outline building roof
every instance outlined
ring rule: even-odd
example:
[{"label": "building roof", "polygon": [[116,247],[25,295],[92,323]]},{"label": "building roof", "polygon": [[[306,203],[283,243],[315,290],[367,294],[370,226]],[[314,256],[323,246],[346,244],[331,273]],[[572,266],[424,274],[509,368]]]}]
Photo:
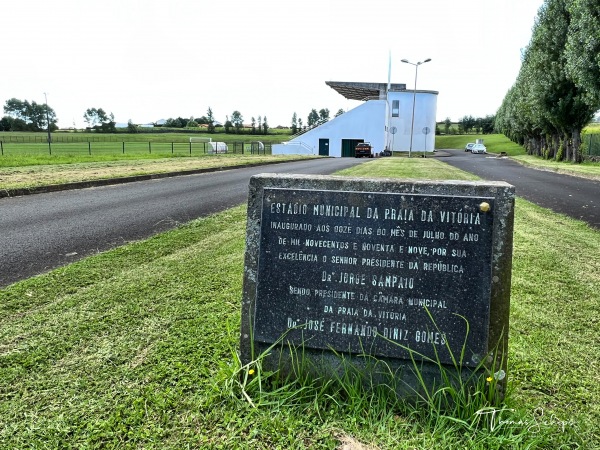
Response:
[{"label": "building roof", "polygon": [[[350,82],[346,82],[326,81],[326,84],[349,100],[358,100],[362,101],[384,97],[387,90],[387,83]],[[406,91],[406,84],[391,83],[390,86],[390,91]]]},{"label": "building roof", "polygon": [[[344,82],[326,81],[326,84],[348,99],[353,100],[366,101],[376,99],[382,99],[386,97],[387,87],[387,83],[348,82]],[[406,84],[391,83],[389,91],[392,92],[415,92],[412,90],[406,90]],[[417,90],[416,93],[425,93],[439,95],[439,91],[423,90]]]}]

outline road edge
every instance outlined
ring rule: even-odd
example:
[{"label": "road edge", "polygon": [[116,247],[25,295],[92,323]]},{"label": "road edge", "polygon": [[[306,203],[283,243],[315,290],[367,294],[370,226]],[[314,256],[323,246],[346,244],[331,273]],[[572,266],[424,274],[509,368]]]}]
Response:
[{"label": "road edge", "polygon": [[[179,171],[149,174],[133,176],[119,177],[85,181],[68,183],[56,184],[26,188],[4,189],[0,189],[0,198],[13,197],[70,190],[98,187],[120,184],[179,176],[225,171],[255,166],[278,164],[290,162],[299,160],[287,160],[285,161],[268,161],[257,163],[215,167],[211,168],[194,169]],[[305,160],[320,159],[315,157],[300,159]]]}]

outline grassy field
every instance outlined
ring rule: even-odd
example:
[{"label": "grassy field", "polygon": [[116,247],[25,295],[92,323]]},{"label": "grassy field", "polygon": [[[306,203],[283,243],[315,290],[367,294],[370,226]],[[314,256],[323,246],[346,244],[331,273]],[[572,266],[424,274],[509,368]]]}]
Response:
[{"label": "grassy field", "polygon": [[530,155],[516,155],[512,157],[523,164],[534,167],[566,174],[575,175],[587,178],[600,180],[600,163],[584,162],[580,163],[562,162],[547,160]]},{"label": "grassy field", "polygon": [[53,133],[52,144],[48,146],[46,133],[20,132],[0,132],[0,167],[20,165],[51,164],[85,161],[96,161],[138,159],[153,159],[169,157],[199,156],[208,153],[210,148],[202,142],[194,142],[190,144],[190,137],[199,138],[208,138],[227,143],[230,153],[248,154],[252,153],[252,142],[262,142],[266,148],[266,153],[270,153],[270,144],[279,143],[288,138],[279,134],[261,135],[236,134],[164,133],[135,133],[131,134],[121,133]]},{"label": "grassy field", "polygon": [[[357,449],[474,448],[481,449],[600,448],[600,342],[597,337],[600,302],[600,233],[585,225],[518,199],[516,210],[508,380],[510,389],[503,410],[488,424],[415,410],[370,392],[352,396],[340,386],[287,385],[274,387],[250,381],[243,392],[239,386],[239,366],[235,354],[238,344],[246,209],[241,206],[138,243],[133,243],[0,290],[0,448],[274,449],[333,448]],[[421,163],[431,179],[470,178],[434,159],[388,158],[361,165],[361,175],[371,176],[413,173]]]},{"label": "grassy field", "polygon": [[135,159],[96,161],[94,157],[88,162],[79,158],[75,162],[50,164],[23,165],[0,167],[0,189],[7,189],[29,188],[66,183],[118,178],[140,175],[156,174],[189,170],[223,168],[241,165],[280,162],[306,158],[298,155],[243,155],[219,154],[179,158]]},{"label": "grassy field", "polygon": [[502,134],[492,134],[490,135],[458,135],[436,136],[435,147],[437,149],[464,149],[467,143],[476,142],[476,139],[482,139],[489,153],[496,153],[505,152],[511,156],[525,154],[525,149],[521,146],[511,141]]}]

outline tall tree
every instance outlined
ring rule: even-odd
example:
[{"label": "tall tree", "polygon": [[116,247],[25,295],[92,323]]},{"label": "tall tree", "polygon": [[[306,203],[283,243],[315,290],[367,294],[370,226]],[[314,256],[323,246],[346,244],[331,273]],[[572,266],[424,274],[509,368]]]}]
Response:
[{"label": "tall tree", "polygon": [[325,108],[324,108],[320,110],[319,111],[319,120],[323,122],[327,122],[329,119],[330,113],[329,109]]},{"label": "tall tree", "polygon": [[341,108],[336,112],[335,117],[337,117],[343,114],[344,114],[344,110]]},{"label": "tall tree", "polygon": [[292,118],[291,124],[291,128],[292,134],[296,134],[296,133],[298,130],[298,125],[297,116],[296,112],[294,112]]},{"label": "tall tree", "polygon": [[208,107],[206,119],[207,119],[208,127],[208,131],[209,133],[213,133],[215,132],[214,117],[211,107]]},{"label": "tall tree", "polygon": [[252,135],[256,134],[256,120],[254,116],[251,119]]},{"label": "tall tree", "polygon": [[319,115],[316,109],[312,109],[308,116],[307,121],[309,127],[314,125],[318,122],[319,118]]},{"label": "tall tree", "polygon": [[566,59],[567,71],[580,87],[585,88],[585,100],[595,112],[600,108],[600,0],[572,0],[567,3],[567,8],[571,15],[571,20],[567,42],[567,55]]},{"label": "tall tree", "polygon": [[233,126],[233,124],[229,118],[228,114],[227,116],[226,114],[226,120],[224,126],[226,135],[227,134],[228,134]]},{"label": "tall tree", "polygon": [[239,134],[241,130],[243,123],[243,117],[241,113],[237,110],[235,110],[232,114],[231,118],[231,122],[233,125],[235,129],[237,134]]},{"label": "tall tree", "polygon": [[[594,101],[594,87],[583,82],[586,76],[577,77],[577,71],[568,62],[577,60],[578,54],[573,44],[572,37],[577,31],[579,26],[575,20],[577,6],[586,5],[592,0],[546,0],[540,9],[532,33],[531,41],[523,54],[522,65],[516,82],[506,96],[496,116],[496,128],[512,139],[524,145],[530,154],[577,162],[580,161],[580,138],[581,130],[590,119],[598,106]],[[589,55],[592,62],[587,68],[593,68],[593,63],[599,55]],[[599,25],[595,22],[596,36],[600,37],[598,33]],[[595,42],[589,41],[592,48]],[[596,6],[599,0],[593,0]]]},{"label": "tall tree", "polygon": [[452,124],[451,120],[448,116],[444,121],[444,127],[445,133],[447,136],[450,132],[450,129]]},{"label": "tall tree", "polygon": [[263,130],[263,134],[266,135],[268,134],[268,130],[269,128],[266,115],[263,119],[263,124],[262,126]]}]

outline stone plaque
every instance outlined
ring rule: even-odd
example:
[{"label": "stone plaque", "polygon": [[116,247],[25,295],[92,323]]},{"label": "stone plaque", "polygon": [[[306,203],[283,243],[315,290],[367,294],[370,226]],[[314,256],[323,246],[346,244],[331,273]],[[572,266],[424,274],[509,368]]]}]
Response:
[{"label": "stone plaque", "polygon": [[249,364],[263,352],[263,367],[293,374],[294,348],[301,348],[317,376],[342,371],[340,360],[368,371],[373,355],[413,392],[421,383],[415,374],[411,357],[419,361],[421,376],[433,386],[440,381],[440,368],[433,360],[449,366],[477,367],[482,362],[489,368],[506,368],[510,299],[514,187],[502,182],[426,181],[264,174],[252,178],[250,183],[240,346],[242,363]]},{"label": "stone plaque", "polygon": [[254,330],[255,341],[274,343],[285,333],[289,342],[308,347],[356,353],[366,352],[386,357],[410,358],[407,348],[431,358],[438,356],[443,363],[452,363],[448,348],[458,356],[467,335],[468,364],[477,364],[487,352],[491,277],[491,262],[494,198],[476,197],[267,188],[263,192],[259,263]]}]

